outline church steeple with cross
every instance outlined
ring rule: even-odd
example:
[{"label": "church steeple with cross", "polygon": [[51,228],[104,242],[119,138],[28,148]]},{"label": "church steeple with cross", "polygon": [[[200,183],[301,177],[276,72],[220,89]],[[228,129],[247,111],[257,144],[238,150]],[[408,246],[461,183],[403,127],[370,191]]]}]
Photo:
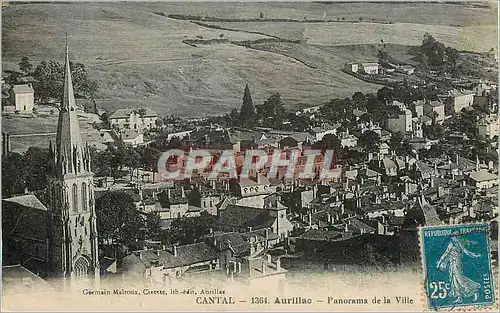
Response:
[{"label": "church steeple with cross", "polygon": [[65,69],[63,91],[60,104],[55,149],[51,148],[53,155],[53,171],[49,181],[49,192],[50,202],[49,209],[51,217],[50,257],[52,261],[52,271],[73,284],[99,284],[98,242],[96,214],[94,204],[94,194],[93,175],[91,171],[90,154],[88,145],[84,145],[81,136],[73,87],[70,62],[69,49],[66,39],[65,62]]}]

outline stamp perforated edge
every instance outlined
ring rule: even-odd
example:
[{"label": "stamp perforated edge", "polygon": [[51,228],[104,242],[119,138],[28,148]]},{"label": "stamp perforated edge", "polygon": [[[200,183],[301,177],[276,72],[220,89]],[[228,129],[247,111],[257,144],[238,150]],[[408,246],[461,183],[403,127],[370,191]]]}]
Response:
[{"label": "stamp perforated edge", "polygon": [[[498,268],[496,262],[493,258],[493,252],[490,247],[491,221],[484,222],[469,223],[455,224],[447,224],[428,226],[418,226],[418,235],[420,255],[420,264],[422,272],[421,288],[420,297],[423,304],[422,311],[426,311],[455,312],[493,312],[499,310],[499,303]],[[481,305],[472,305],[441,308],[431,308],[428,303],[426,275],[426,268],[425,264],[423,240],[422,236],[424,228],[426,229],[459,226],[480,225],[480,224],[488,226],[488,230],[487,243],[488,247],[490,268],[493,279],[492,279],[494,294],[495,298],[493,304]]]}]

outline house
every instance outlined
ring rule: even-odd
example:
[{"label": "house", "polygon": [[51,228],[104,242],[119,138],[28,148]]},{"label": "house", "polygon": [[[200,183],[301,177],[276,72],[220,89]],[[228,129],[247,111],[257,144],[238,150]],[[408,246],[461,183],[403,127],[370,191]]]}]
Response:
[{"label": "house", "polygon": [[219,255],[213,247],[204,242],[187,245],[166,247],[164,246],[160,249],[147,249],[135,251],[122,259],[122,271],[124,279],[130,280],[131,284],[140,282],[149,284],[155,286],[165,286],[187,274],[214,271],[219,269]]},{"label": "house", "polygon": [[286,207],[279,205],[276,207],[269,207],[265,209],[259,208],[241,206],[230,204],[224,209],[219,212],[219,217],[218,224],[221,230],[244,232],[269,228],[271,233],[276,235],[280,238],[286,238],[293,229],[292,223],[287,219],[286,212]]},{"label": "house", "polygon": [[2,298],[5,306],[5,296],[14,295],[25,295],[29,294],[33,296],[47,296],[47,293],[55,292],[56,290],[42,278],[21,265],[9,265],[7,266],[2,266]]},{"label": "house", "polygon": [[148,108],[132,109],[117,109],[109,118],[110,125],[118,130],[125,129],[142,130],[146,129],[150,129],[156,127],[156,121],[158,117],[156,113]]},{"label": "house", "polygon": [[390,152],[389,151],[390,148],[388,144],[384,142],[382,142],[379,146],[379,157],[382,158],[384,156],[389,155]]},{"label": "house", "polygon": [[141,130],[130,129],[126,129],[120,132],[120,133],[123,143],[133,146],[137,146],[144,143],[144,135]]},{"label": "house", "polygon": [[415,68],[409,65],[401,65],[396,68],[396,72],[402,73],[407,75],[411,75],[414,74],[415,70]]},{"label": "house", "polygon": [[445,104],[439,101],[426,101],[424,105],[424,114],[435,121],[435,122],[440,124],[444,121],[445,117]]},{"label": "house", "polygon": [[338,137],[340,141],[341,145],[342,148],[349,147],[356,147],[358,142],[358,138],[355,136],[349,133],[349,131],[348,129],[344,132],[339,133]]},{"label": "house", "polygon": [[357,73],[358,72],[360,67],[358,63],[348,63],[345,65],[345,69],[349,72]]},{"label": "house", "polygon": [[414,112],[416,117],[420,117],[424,115],[424,111],[425,101],[423,100],[415,100],[417,101],[413,101],[411,107],[413,107]]},{"label": "house", "polygon": [[384,157],[382,161],[382,169],[385,170],[385,175],[389,176],[390,177],[394,177],[398,175],[398,167],[396,163],[391,159],[387,157]]},{"label": "house", "polygon": [[331,134],[336,135],[337,131],[337,129],[342,125],[338,124],[334,125],[323,124],[322,127],[312,127],[309,132],[310,134],[314,136],[314,141],[321,141],[325,135]]},{"label": "house", "polygon": [[485,82],[481,82],[472,89],[472,92],[474,92],[476,96],[483,97],[497,90],[497,86],[496,84],[492,84]]},{"label": "house", "polygon": [[170,219],[186,217],[190,216],[190,207],[189,202],[187,198],[184,186],[177,187],[173,188],[167,188],[167,190],[160,193],[157,196],[160,203],[160,207],[156,207],[155,211],[159,213],[161,219]]},{"label": "house", "polygon": [[465,108],[473,106],[475,93],[472,91],[463,90],[459,91],[455,89],[449,91],[446,99],[447,109],[450,114],[462,112],[461,111]]},{"label": "house", "polygon": [[387,128],[392,132],[400,132],[404,134],[407,132],[412,132],[413,121],[412,120],[412,113],[409,109],[405,109],[396,117],[388,118],[387,123]]},{"label": "house", "polygon": [[12,88],[12,95],[13,101],[15,108],[15,112],[24,113],[32,113],[34,106],[34,92],[33,88],[31,84],[23,84],[21,85],[14,85]]},{"label": "house", "polygon": [[499,135],[499,121],[498,116],[497,114],[493,114],[486,117],[481,118],[477,123],[478,131],[479,136],[489,139]]},{"label": "house", "polygon": [[50,235],[49,230],[49,212],[46,206],[41,203],[34,195],[23,195],[2,200],[2,237],[4,254],[3,255],[3,262],[8,264],[12,261],[18,261],[30,270],[42,275],[46,275],[43,270],[50,267],[49,253],[50,249],[49,243],[47,239]]},{"label": "house", "polygon": [[365,74],[373,75],[377,75],[379,72],[379,64],[377,63],[372,62],[369,62],[365,63],[361,63],[361,66],[360,66],[362,70]]},{"label": "house", "polygon": [[472,172],[469,176],[472,183],[476,188],[486,189],[491,188],[498,185],[498,176],[484,169],[479,169],[479,170]]},{"label": "house", "polygon": [[244,206],[248,206],[260,208],[264,207],[264,197],[270,194],[274,191],[276,191],[276,186],[271,183],[270,179],[263,174],[259,173],[253,177],[247,178],[240,178],[238,182],[231,183],[231,190],[233,194],[237,197],[236,204]]}]

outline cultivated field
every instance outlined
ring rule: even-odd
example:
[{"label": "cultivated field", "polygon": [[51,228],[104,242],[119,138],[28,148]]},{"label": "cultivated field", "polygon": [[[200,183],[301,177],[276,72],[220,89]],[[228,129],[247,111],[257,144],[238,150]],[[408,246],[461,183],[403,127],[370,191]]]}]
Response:
[{"label": "cultivated field", "polygon": [[[309,20],[324,19],[336,20],[343,17],[347,20],[358,20],[362,18],[365,22],[374,19],[378,21],[408,23],[417,23],[427,25],[459,25],[463,26],[480,25],[497,25],[497,14],[495,1],[482,1],[482,8],[475,7],[470,3],[455,4],[429,3],[348,3],[291,2],[257,2],[243,3],[239,2],[221,3],[180,2],[176,3],[164,2],[142,3],[140,7],[144,10],[160,12],[167,14],[187,14],[191,15],[241,19],[259,18],[261,11],[266,19],[290,19],[301,20],[305,18]],[[137,6],[129,3],[124,5]],[[488,4],[492,7],[487,8]]]},{"label": "cultivated field", "polygon": [[[279,92],[288,105],[314,105],[333,98],[351,96],[355,91],[374,92],[381,87],[364,82],[342,73],[339,69],[345,61],[369,60],[374,58],[380,39],[399,44],[418,44],[426,30],[451,44],[460,42],[461,38],[474,37],[465,48],[492,47],[483,43],[491,37],[487,30],[494,16],[489,9],[439,4],[387,4],[249,3],[216,4],[212,3],[127,3],[39,4],[15,4],[2,9],[2,66],[7,69],[14,69],[22,56],[28,55],[35,63],[41,60],[64,60],[64,33],[68,31],[72,58],[85,64],[91,77],[99,82],[98,106],[109,111],[119,108],[143,106],[150,107],[161,115],[172,114],[188,116],[200,116],[220,114],[240,106],[245,83],[249,83],[255,103],[260,104],[272,93]],[[257,18],[262,11],[265,18],[316,19],[342,17],[348,20],[370,19],[410,23],[427,23],[431,25],[413,24],[340,23],[235,23],[234,29],[249,30],[291,39],[307,39],[306,44],[269,43],[257,45],[252,49],[229,43],[192,46],[182,42],[187,39],[207,40],[224,38],[234,42],[271,38],[265,35],[208,28],[190,22],[160,16],[154,12],[168,14],[187,14],[225,18]],[[449,24],[470,26],[466,28],[449,27]],[[481,30],[478,37],[471,25]]]}]

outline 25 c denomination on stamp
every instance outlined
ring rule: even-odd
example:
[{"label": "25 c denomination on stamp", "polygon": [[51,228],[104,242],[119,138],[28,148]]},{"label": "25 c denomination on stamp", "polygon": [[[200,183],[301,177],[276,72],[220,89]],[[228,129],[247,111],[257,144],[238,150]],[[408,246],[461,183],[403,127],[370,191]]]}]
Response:
[{"label": "25 c denomination on stamp", "polygon": [[489,245],[489,227],[485,222],[478,224],[469,224],[423,227],[420,230],[425,281],[425,286],[428,308],[433,309],[470,306],[484,306],[493,305],[495,301],[494,288],[492,275]]}]

